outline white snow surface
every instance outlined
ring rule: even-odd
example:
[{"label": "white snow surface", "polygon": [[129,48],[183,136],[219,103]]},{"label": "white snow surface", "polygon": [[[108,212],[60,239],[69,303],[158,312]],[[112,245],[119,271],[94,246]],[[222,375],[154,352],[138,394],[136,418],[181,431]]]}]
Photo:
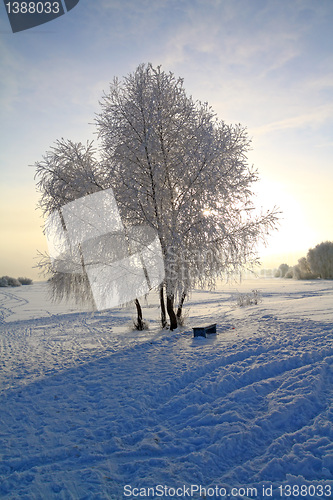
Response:
[{"label": "white snow surface", "polygon": [[[32,500],[59,499],[190,498],[333,498],[333,428],[332,387],[333,281],[299,281],[276,279],[251,279],[238,285],[221,283],[215,291],[195,291],[186,305],[188,316],[186,326],[176,331],[160,330],[158,322],[159,311],[157,298],[153,293],[145,302],[144,315],[150,322],[150,330],[137,333],[131,329],[132,308],[98,312],[80,311],[72,304],[55,306],[47,300],[46,283],[0,290],[0,498]],[[261,304],[239,308],[236,303],[237,295],[255,289],[262,291]],[[217,334],[193,339],[192,326],[217,323]],[[295,489],[288,497],[288,485]],[[228,496],[221,496],[222,487]]]}]

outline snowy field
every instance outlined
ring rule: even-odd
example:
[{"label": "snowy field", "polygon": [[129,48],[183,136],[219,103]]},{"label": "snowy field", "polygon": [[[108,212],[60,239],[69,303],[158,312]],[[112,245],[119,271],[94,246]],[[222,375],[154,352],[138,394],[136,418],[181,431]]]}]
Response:
[{"label": "snowy field", "polygon": [[[195,291],[186,307],[189,314],[186,327],[177,332],[160,331],[157,320],[159,312],[155,295],[149,297],[144,308],[144,317],[150,320],[150,329],[144,333],[132,332],[130,323],[135,309],[120,309],[104,312],[79,311],[72,306],[54,306],[47,299],[45,283],[0,290],[0,498],[30,500],[67,499],[188,498],[198,499],[219,498],[333,498],[333,426],[332,387],[333,281],[244,280],[241,285],[221,285],[215,292]],[[237,306],[237,295],[258,288],[263,296],[261,304],[241,308]],[[204,338],[193,338],[192,325],[217,323],[217,334]]]}]

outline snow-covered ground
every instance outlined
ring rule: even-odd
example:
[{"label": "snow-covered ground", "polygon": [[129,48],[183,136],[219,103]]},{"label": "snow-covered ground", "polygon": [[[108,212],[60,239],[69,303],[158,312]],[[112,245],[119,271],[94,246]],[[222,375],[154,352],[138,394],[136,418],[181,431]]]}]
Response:
[{"label": "snow-covered ground", "polygon": [[[149,297],[143,312],[150,321],[150,329],[144,333],[132,332],[130,324],[134,310],[121,309],[94,313],[77,310],[73,305],[55,306],[48,302],[44,283],[0,290],[0,498],[32,500],[63,499],[187,498],[197,499],[220,498],[333,498],[333,428],[332,387],[333,281],[244,280],[241,285],[221,285],[213,292],[195,291],[185,309],[189,312],[186,327],[176,332],[160,331],[157,320],[159,312],[155,295]],[[241,308],[237,306],[238,294],[259,288],[263,299],[260,304]],[[217,335],[193,339],[192,326],[217,322]]]}]

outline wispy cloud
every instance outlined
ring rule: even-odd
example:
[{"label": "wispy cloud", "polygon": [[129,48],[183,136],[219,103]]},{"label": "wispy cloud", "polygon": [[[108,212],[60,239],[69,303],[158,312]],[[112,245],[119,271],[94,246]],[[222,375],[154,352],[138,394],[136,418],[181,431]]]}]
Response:
[{"label": "wispy cloud", "polygon": [[310,126],[314,128],[324,124],[327,120],[332,120],[333,116],[333,104],[329,106],[325,105],[312,109],[311,112],[300,114],[296,116],[289,117],[285,119],[269,123],[253,129],[253,131],[257,136],[262,135],[268,134],[276,131],[290,129],[299,129]]},{"label": "wispy cloud", "polygon": [[174,34],[163,49],[166,64],[185,64],[189,62],[190,52],[195,52],[207,55],[212,54],[217,64],[228,70],[241,70],[248,74],[254,71],[264,76],[268,71],[279,69],[301,53],[300,40],[303,30],[300,25],[296,31],[292,22],[288,20],[289,9],[271,9],[272,3],[256,3],[237,0],[233,2],[192,2],[183,2],[179,5],[187,4],[184,12],[184,22],[176,28]]}]

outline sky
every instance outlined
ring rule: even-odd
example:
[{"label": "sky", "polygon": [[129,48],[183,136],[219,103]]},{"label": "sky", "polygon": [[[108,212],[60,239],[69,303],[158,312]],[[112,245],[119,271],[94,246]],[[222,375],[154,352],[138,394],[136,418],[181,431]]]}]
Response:
[{"label": "sky", "polygon": [[264,266],[273,267],[285,262],[292,265],[311,248],[323,241],[333,240],[333,0],[152,0],[80,0],[77,6],[64,15],[48,23],[22,32],[12,33],[3,1],[0,6],[0,187],[0,275],[23,276],[41,279],[36,268],[37,253],[47,251],[47,242],[42,230],[43,220],[37,206],[39,195],[36,190],[34,163],[61,137],[75,141],[96,140],[94,117],[100,110],[99,102],[115,76],[121,78],[134,71],[139,64],[149,62],[184,79],[184,88],[195,99],[208,102],[222,121],[246,126],[253,145],[247,160],[259,170],[260,181],[256,186],[258,206],[268,209],[277,204],[283,212],[278,230],[269,237],[267,246],[258,248]]}]

